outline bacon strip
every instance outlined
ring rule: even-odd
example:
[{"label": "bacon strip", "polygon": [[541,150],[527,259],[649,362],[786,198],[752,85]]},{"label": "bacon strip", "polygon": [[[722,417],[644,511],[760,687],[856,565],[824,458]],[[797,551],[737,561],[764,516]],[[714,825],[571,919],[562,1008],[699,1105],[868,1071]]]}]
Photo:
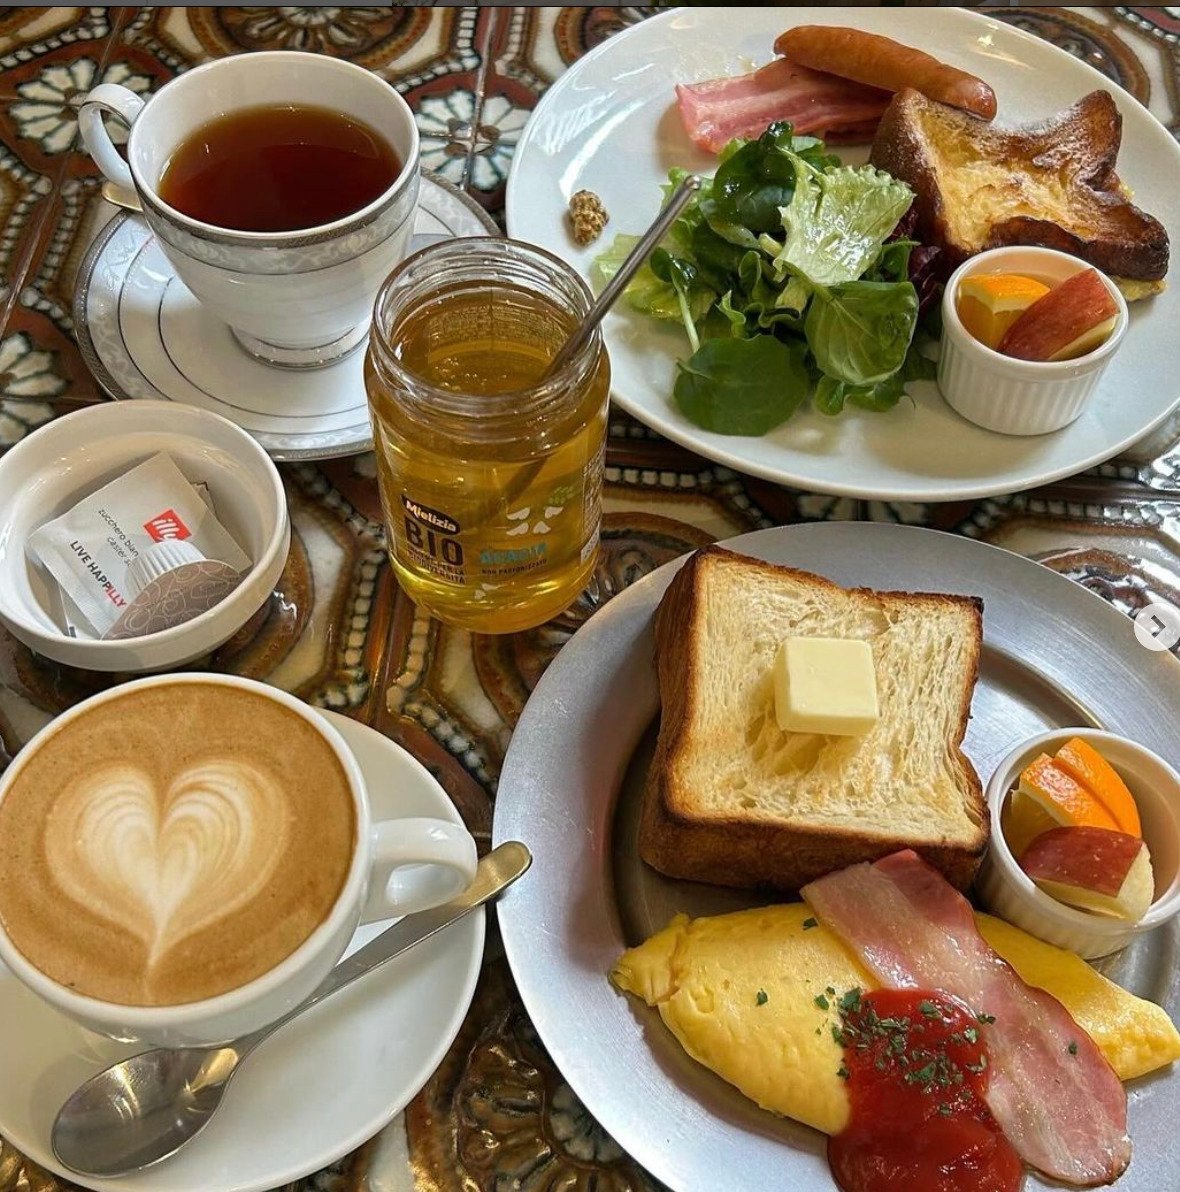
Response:
[{"label": "bacon strip", "polygon": [[1120,1081],[1092,1041],[1054,997],[1026,985],[979,935],[969,903],[910,849],[873,863],[854,865],[813,882],[801,891],[818,918],[844,938],[871,971],[886,987],[940,990],[959,998],[976,1011],[996,1016],[985,1030],[991,1076],[985,1100],[1004,1133],[1026,1163],[1051,1177],[1083,1188],[1114,1182],[1130,1162],[1131,1146],[1126,1130],[1126,1095]]},{"label": "bacon strip", "polygon": [[839,136],[843,132],[857,134],[869,142],[891,98],[891,93],[792,63],[781,57],[750,74],[676,86],[677,100],[682,122],[692,141],[708,151],[719,152],[733,137],[756,138],[774,121],[789,120],[797,135]]}]

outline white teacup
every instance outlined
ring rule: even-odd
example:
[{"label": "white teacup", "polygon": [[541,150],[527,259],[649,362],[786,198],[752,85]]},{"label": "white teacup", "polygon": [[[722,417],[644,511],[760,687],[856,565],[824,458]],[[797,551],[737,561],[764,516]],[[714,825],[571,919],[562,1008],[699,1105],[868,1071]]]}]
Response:
[{"label": "white teacup", "polygon": [[[337,821],[343,826],[331,847],[320,816],[313,824],[309,845],[317,859],[329,847],[338,848],[342,881],[334,902],[303,941],[265,972],[214,997],[161,1005],[134,1005],[101,999],[68,987],[32,962],[13,939],[19,937],[16,918],[32,885],[25,871],[5,892],[0,890],[0,913],[6,904],[13,915],[6,926],[0,917],[0,961],[41,998],[85,1027],[120,1040],[166,1047],[197,1046],[229,1041],[277,1019],[315,990],[343,953],[359,924],[423,909],[449,900],[467,887],[477,870],[476,846],[468,831],[451,821],[412,817],[373,822],[362,770],[335,727],[296,697],[246,678],[203,673],[157,675],[110,689],[82,702],[52,721],[25,745],[0,779],[0,811],[24,772],[53,739],[73,723],[76,729],[58,747],[58,767],[80,741],[92,741],[96,715],[118,716],[119,734],[129,743],[138,740],[135,725],[147,726],[149,740],[155,739],[156,722],[142,716],[143,704],[129,705],[126,697],[168,685],[206,685],[251,693],[296,716],[331,748],[327,754],[316,744],[317,756],[338,759],[352,800],[352,816]],[[89,811],[105,792],[87,789],[81,792],[90,837],[112,835],[103,843],[79,845],[87,867],[93,859],[131,867],[147,848],[154,852],[157,897],[164,868],[185,843],[170,834],[179,818],[197,819],[193,804],[210,790],[217,796],[216,780],[205,779],[205,788],[173,779],[153,819],[149,795],[146,812],[119,792],[93,816]],[[41,918],[49,923],[45,935],[77,936],[78,915],[98,907],[101,928],[103,909],[120,891],[100,869],[83,890],[93,889],[82,902],[71,901],[69,888]],[[206,883],[197,896],[218,908],[233,903],[237,878],[225,879],[226,867],[239,863],[239,873],[252,880],[252,861],[236,859],[224,839],[213,838],[214,866],[200,870]],[[73,824],[66,806],[70,799],[70,783],[49,792],[51,815]],[[217,927],[200,947],[242,947],[242,933]],[[277,825],[272,816],[263,828],[258,848],[277,849]],[[138,882],[132,894],[143,892],[142,868],[125,871],[123,890]],[[266,893],[260,907],[264,923],[284,909]],[[267,710],[253,704],[254,721],[242,727],[242,740],[248,741]],[[0,840],[0,856],[15,849],[21,855],[19,830]],[[92,781],[85,764],[67,766],[83,784]],[[56,833],[45,820],[42,850],[51,853],[50,836]],[[77,722],[90,719],[92,737],[79,735]],[[278,740],[294,740],[297,734],[289,725]],[[353,825],[350,860],[347,848],[347,825]],[[182,934],[169,947],[188,947]],[[305,869],[295,870],[303,889]],[[208,841],[209,818],[200,830]],[[257,946],[250,935],[245,951]],[[175,698],[161,706],[176,709]]]},{"label": "white teacup", "polygon": [[[418,134],[412,111],[392,86],[364,68],[332,57],[289,51],[266,51],[217,59],[174,78],[146,101],[121,85],[105,83],[91,90],[80,109],[79,123],[86,147],[108,180],[137,194],[146,219],[180,278],[199,300],[226,322],[247,351],[268,363],[289,367],[316,367],[334,362],[360,345],[366,336],[376,292],[393,267],[405,256],[412,230],[420,180]],[[277,233],[228,230],[190,218],[160,199],[159,184],[172,156],[186,139],[210,121],[242,108],[308,103],[326,107],[364,123],[389,141],[404,168],[384,194],[351,215],[318,227]],[[102,122],[108,112],[130,126],[126,162],[116,150]]]}]

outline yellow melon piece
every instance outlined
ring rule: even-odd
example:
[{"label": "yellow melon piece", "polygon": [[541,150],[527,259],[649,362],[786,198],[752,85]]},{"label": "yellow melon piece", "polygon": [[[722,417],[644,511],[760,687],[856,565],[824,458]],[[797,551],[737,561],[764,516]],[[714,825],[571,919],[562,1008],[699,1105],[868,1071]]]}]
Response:
[{"label": "yellow melon piece", "polygon": [[[875,989],[876,984],[840,939],[814,920],[805,904],[794,903],[693,920],[678,915],[667,928],[622,955],[610,973],[613,984],[652,1005],[689,1055],[727,1080],[761,1106],[831,1134],[844,1128],[849,1110],[845,1084],[837,1074],[843,1052],[830,1033],[839,1020],[835,1000],[850,988]],[[1122,1079],[1134,1078],[1180,1058],[1180,1035],[1163,1009],[1134,996],[1113,984],[1076,956],[1042,942],[1001,921],[982,914],[976,917],[985,939],[1030,983],[1055,995],[1092,1038]]]}]

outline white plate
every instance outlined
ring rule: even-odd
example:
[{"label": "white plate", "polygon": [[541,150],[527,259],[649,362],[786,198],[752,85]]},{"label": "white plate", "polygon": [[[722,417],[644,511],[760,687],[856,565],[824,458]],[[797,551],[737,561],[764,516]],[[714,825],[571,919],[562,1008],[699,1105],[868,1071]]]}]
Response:
[{"label": "white plate", "polygon": [[[520,996],[548,1052],[589,1111],[632,1156],[673,1192],[834,1192],[821,1133],[766,1112],[686,1055],[652,1009],[612,989],[606,974],[622,952],[665,926],[675,913],[713,914],[759,903],[752,893],[665,878],[642,863],[637,852],[638,820],[659,707],[651,618],[682,559],[666,565],[615,597],[568,641],[542,677],[514,730],[497,789],[493,837],[524,841],[535,857],[529,880],[497,908],[500,931]],[[1023,557],[969,539],[929,530],[881,523],[815,523],[754,532],[724,544],[741,553],[817,572],[845,585],[972,594],[984,599],[984,645],[964,749],[985,781],[1013,745],[1043,730],[1079,724],[1108,728],[1144,743],[1173,763],[1180,759],[1174,727],[1180,719],[1180,663],[1137,644],[1132,621],[1079,585]],[[1174,1141],[1180,1106],[1180,1065],[1129,1084],[1129,1125],[1135,1156],[1117,1192],[1162,1192],[1180,1188],[1180,1151]],[[1179,922],[1174,919],[1099,966],[1106,976],[1180,1014]],[[1030,1175],[1027,1192],[1048,1186]]]},{"label": "white plate", "polygon": [[[183,402],[218,412],[249,431],[275,460],[319,459],[370,450],[372,441],[363,376],[364,349],[359,349],[338,363],[322,369],[295,371],[271,367],[243,352],[226,325],[201,306],[176,275],[141,216],[122,212],[104,228],[82,262],[73,307],[81,354],[100,385],[114,398],[148,398]],[[499,233],[494,221],[472,200],[443,179],[424,172],[410,252],[442,239]]]},{"label": "white plate", "polygon": [[[792,24],[852,24],[914,45],[986,79],[997,91],[1000,124],[1047,118],[1099,86],[1111,90],[1125,120],[1119,171],[1141,207],[1161,220],[1174,240],[1180,239],[1180,146],[1140,104],[1095,70],[1055,47],[1010,25],[957,8],[768,8],[701,8],[664,12],[611,38],[577,62],[546,92],[520,139],[506,191],[509,234],[532,241],[568,260],[587,278],[593,258],[617,232],[640,232],[655,217],[668,168],[676,164],[712,174],[716,160],[691,146],[675,110],[673,85],[747,71],[772,59],[773,40]],[[904,401],[887,415],[851,410],[832,420],[807,409],[762,438],[718,435],[693,426],[670,401],[676,359],[690,354],[683,332],[620,306],[604,323],[613,368],[612,395],[623,408],[672,440],[741,471],[817,491],[867,498],[926,501],[974,498],[1019,490],[1066,476],[1109,458],[1149,432],[1180,402],[1180,379],[1174,361],[1175,328],[1180,327],[1180,283],[1173,263],[1169,291],[1134,308],[1130,332],[1086,414],[1063,431],[1034,438],[1014,438],[976,428],[947,407],[932,381],[912,386],[914,404]],[[570,195],[585,187],[601,195],[611,219],[599,245],[579,250],[569,235],[565,212]]]},{"label": "white plate", "polygon": [[[85,1030],[43,1003],[0,966],[0,1133],[33,1161],[82,1186],[112,1192],[262,1192],[314,1172],[359,1147],[404,1108],[438,1066],[462,1024],[479,974],[486,931],[481,909],[315,1008],[264,1042],[236,1076],[219,1113],[202,1134],[171,1159],[140,1174],[116,1179],[87,1179],[63,1170],[52,1155],[48,1138],[56,1112],[69,1093],[92,1074],[142,1048],[121,1045]],[[368,783],[376,818],[428,815],[460,822],[451,801],[422,765],[383,735],[342,715],[324,712],[356,755]],[[388,926],[388,922],[360,927],[349,946],[350,953]]]}]

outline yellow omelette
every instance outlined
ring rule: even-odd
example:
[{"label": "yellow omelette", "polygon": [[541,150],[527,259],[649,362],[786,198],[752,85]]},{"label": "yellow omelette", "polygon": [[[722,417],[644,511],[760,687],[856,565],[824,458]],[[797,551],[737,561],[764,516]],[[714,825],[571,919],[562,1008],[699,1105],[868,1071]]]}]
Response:
[{"label": "yellow omelette", "polygon": [[[678,915],[668,927],[621,957],[610,974],[614,984],[657,1008],[665,1024],[691,1056],[733,1084],[762,1107],[832,1134],[845,1126],[850,1108],[845,1083],[837,1074],[843,1054],[830,1029],[840,1024],[835,1000],[850,988],[875,989],[878,984],[840,940],[814,919],[805,904],[793,903],[692,920]],[[1164,1010],[1121,989],[1075,955],[1045,943],[998,919],[977,913],[979,932],[1025,981],[1054,995],[1091,1037],[1123,1081],[1134,1078],[1180,1059],[1180,1035]]]}]

